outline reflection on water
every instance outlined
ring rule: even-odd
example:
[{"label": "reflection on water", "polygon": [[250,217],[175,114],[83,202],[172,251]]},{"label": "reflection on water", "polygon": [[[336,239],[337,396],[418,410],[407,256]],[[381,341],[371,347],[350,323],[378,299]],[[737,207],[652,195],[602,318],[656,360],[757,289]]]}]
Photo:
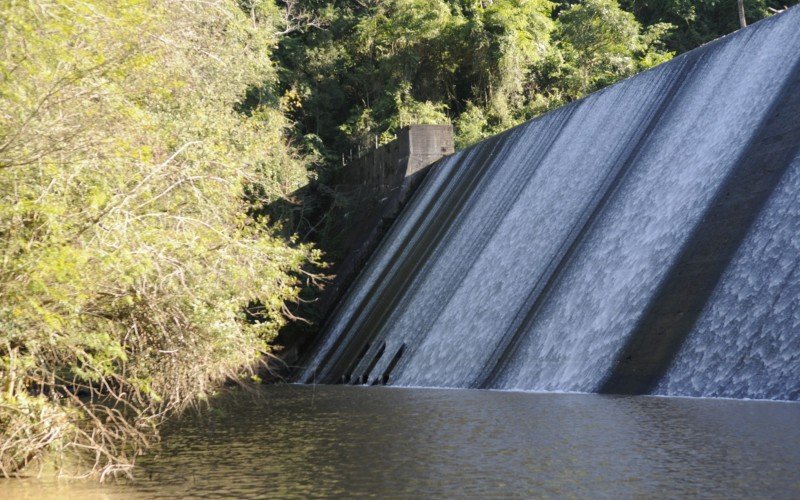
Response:
[{"label": "reflection on water", "polygon": [[331,386],[269,386],[254,395],[225,398],[202,416],[192,416],[167,433],[159,456],[141,461],[136,482],[99,486],[88,483],[53,484],[35,481],[0,483],[0,496],[106,498],[304,496],[431,496],[629,496],[800,497],[800,404],[744,401],[601,396],[577,394],[541,394],[462,390],[441,390]]}]

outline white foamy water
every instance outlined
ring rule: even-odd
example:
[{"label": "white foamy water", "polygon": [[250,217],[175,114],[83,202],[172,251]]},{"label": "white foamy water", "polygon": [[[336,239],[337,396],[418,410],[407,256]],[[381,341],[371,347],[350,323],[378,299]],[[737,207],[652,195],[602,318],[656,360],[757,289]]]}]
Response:
[{"label": "white foamy water", "polygon": [[[786,87],[800,64],[800,9],[795,8],[488,140],[437,164],[335,313],[301,380],[333,382],[343,378],[408,386],[477,387],[547,391],[595,392],[614,368],[620,354],[657,299],[660,287],[678,269],[683,250],[692,241],[727,181],[760,146],[754,138],[787,97]],[[800,399],[800,341],[795,333],[800,322],[800,240],[799,175],[790,167],[711,296],[702,296],[706,306],[656,390],[659,394]],[[763,148],[795,148],[796,138],[779,135],[764,143]]]}]

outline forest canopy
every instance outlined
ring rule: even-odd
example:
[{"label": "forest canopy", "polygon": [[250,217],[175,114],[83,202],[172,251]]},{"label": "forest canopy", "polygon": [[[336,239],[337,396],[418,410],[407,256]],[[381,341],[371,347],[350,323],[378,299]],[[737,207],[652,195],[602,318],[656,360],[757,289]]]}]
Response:
[{"label": "forest canopy", "polygon": [[[735,0],[661,0],[657,1],[615,0],[552,1],[544,0],[362,0],[329,2],[309,0],[292,2],[293,8],[316,20],[315,25],[294,31],[282,39],[276,54],[280,69],[281,91],[293,104],[288,111],[308,147],[334,160],[354,148],[390,140],[404,123],[454,123],[460,148],[645,69],[738,28]],[[770,7],[780,9],[785,2],[747,0],[747,18],[752,22],[768,15]]]},{"label": "forest canopy", "polygon": [[[270,351],[275,334],[294,316],[287,305],[299,301],[301,288],[314,284],[327,238],[319,211],[329,204],[326,178],[352,150],[391,140],[399,129],[411,123],[452,123],[460,148],[647,68],[738,27],[734,1],[543,0],[2,0],[0,4],[0,341],[0,473],[11,476],[49,456],[74,473],[106,474],[129,470],[138,455],[156,442],[161,421],[213,393],[224,380],[250,378],[254,364]],[[747,0],[749,21],[766,17],[779,2]],[[283,203],[292,207],[288,214],[273,209]]]}]

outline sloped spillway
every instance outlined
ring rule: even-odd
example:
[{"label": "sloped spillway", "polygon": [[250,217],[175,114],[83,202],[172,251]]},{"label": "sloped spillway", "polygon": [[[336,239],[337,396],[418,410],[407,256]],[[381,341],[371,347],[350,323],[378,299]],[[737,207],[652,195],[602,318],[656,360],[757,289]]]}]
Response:
[{"label": "sloped spillway", "polygon": [[794,8],[446,158],[437,163],[336,310],[298,375],[299,382],[387,383],[391,385],[740,397],[800,400],[800,9]]}]

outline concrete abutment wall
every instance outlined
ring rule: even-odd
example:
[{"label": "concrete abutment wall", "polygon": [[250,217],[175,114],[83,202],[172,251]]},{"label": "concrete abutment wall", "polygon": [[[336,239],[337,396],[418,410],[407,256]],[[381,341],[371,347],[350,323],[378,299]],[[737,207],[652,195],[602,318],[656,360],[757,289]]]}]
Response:
[{"label": "concrete abutment wall", "polygon": [[[434,163],[446,156],[454,153],[454,139],[452,125],[410,125],[400,130],[395,140],[367,152],[361,156],[352,160],[335,173],[332,184],[336,201],[329,214],[335,227],[329,233],[336,235],[329,242],[327,259],[335,263],[326,273],[335,276],[318,299],[317,309],[321,318],[327,317],[368,260],[386,231],[411,197]],[[314,338],[297,338],[287,343],[281,356],[288,365],[296,363],[309,345],[314,343]]]}]

